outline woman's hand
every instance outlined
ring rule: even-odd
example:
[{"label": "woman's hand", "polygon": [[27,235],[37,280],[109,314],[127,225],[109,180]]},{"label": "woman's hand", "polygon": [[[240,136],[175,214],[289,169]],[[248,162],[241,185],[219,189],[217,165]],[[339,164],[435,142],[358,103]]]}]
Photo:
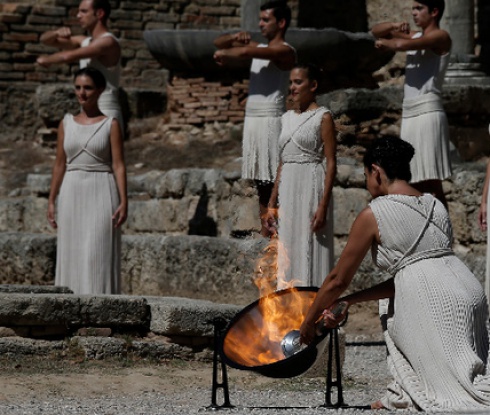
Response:
[{"label": "woman's hand", "polygon": [[115,222],[114,227],[117,228],[119,227],[126,221],[127,217],[127,205],[122,203],[123,204],[120,204],[112,217],[113,221]]},{"label": "woman's hand", "polygon": [[315,325],[314,323],[310,323],[305,320],[302,324],[300,328],[300,343],[308,345],[315,339],[316,335],[316,330]]},{"label": "woman's hand", "polygon": [[271,235],[276,235],[278,226],[277,223],[277,208],[268,208],[266,215],[262,217],[263,226],[269,231]]},{"label": "woman's hand", "polygon": [[487,204],[483,201],[480,206],[479,212],[478,215],[478,222],[481,229],[481,230],[485,231],[488,229],[487,224]]},{"label": "woman's hand", "polygon": [[338,327],[345,319],[350,305],[347,301],[343,300],[338,300],[329,308],[324,310],[322,314],[323,322],[324,327],[328,329]]},{"label": "woman's hand", "polygon": [[48,206],[47,218],[49,223],[52,228],[57,229],[57,224],[55,218],[55,207],[54,203],[49,203]]},{"label": "woman's hand", "polygon": [[320,205],[317,209],[311,221],[311,228],[312,232],[316,232],[321,229],[325,225],[326,221],[326,208],[322,205]]}]

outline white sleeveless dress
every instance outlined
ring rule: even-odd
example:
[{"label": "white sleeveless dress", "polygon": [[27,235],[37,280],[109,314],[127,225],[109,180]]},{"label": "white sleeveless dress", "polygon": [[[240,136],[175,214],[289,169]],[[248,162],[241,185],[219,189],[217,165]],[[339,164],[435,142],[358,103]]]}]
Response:
[{"label": "white sleeveless dress", "polygon": [[[278,141],[281,130],[281,117],[285,110],[285,101],[288,91],[289,75],[290,71],[280,70],[271,60],[259,59],[253,59],[251,64],[250,73],[249,95],[247,99],[243,137],[242,178],[263,181],[274,181],[276,174],[279,160],[278,153]],[[269,47],[265,44],[261,44],[257,47]]]},{"label": "white sleeveless dress", "polygon": [[71,287],[75,294],[120,294],[120,259],[121,239],[120,228],[114,228],[112,216],[119,204],[119,196],[111,165],[110,133],[112,118],[106,118],[92,125],[82,125],[75,122],[71,114],[67,114],[63,120],[64,130],[64,148],[67,160],[66,170],[59,193],[57,218],[58,228],[57,257],[55,285]]},{"label": "white sleeveless dress", "polygon": [[[437,55],[431,49],[407,51],[407,57],[401,130],[400,137],[414,146],[415,153],[410,165],[412,176],[412,183],[428,180],[442,180],[451,176],[452,170],[450,158],[449,135],[449,129],[447,117],[444,111],[441,95],[445,74],[449,63],[450,53],[443,55]],[[421,37],[422,33],[417,33],[413,38]]]},{"label": "white sleeveless dress", "polygon": [[456,257],[451,249],[452,230],[448,213],[441,203],[431,195],[425,194],[419,197],[398,195],[390,195],[374,199],[370,205],[378,225],[382,245],[373,248],[373,258],[377,266],[388,271],[395,277],[395,299],[388,307],[388,301],[380,301],[380,312],[386,328],[384,333],[388,351],[388,364],[394,379],[382,401],[383,405],[389,409],[411,407],[430,412],[456,413],[467,413],[474,410],[490,411],[490,380],[487,375],[489,346],[488,307],[481,284],[467,267]]},{"label": "white sleeveless dress", "polygon": [[[121,64],[121,60],[115,65],[111,67],[104,66],[97,58],[80,59],[80,68],[84,68],[89,66],[99,70],[104,75],[107,84],[106,88],[99,98],[98,102],[99,108],[104,115],[115,118],[118,120],[122,132],[124,133],[124,123],[121,106],[120,106],[118,89],[120,85]],[[86,37],[81,44],[82,47],[87,47],[90,43],[93,37]],[[119,40],[112,33],[108,32],[102,35],[102,37],[111,37],[117,41]]]},{"label": "white sleeveless dress", "polygon": [[[282,130],[279,142],[279,148],[282,167],[278,193],[279,198],[278,227],[279,246],[278,251],[278,281],[284,280],[296,286],[320,286],[333,265],[333,203],[331,198],[327,214],[326,225],[316,233],[311,232],[311,221],[324,193],[325,167],[325,159],[321,134],[321,124],[323,115],[330,111],[323,107],[301,113],[289,111],[282,116]],[[280,284],[279,289],[284,287]]]}]

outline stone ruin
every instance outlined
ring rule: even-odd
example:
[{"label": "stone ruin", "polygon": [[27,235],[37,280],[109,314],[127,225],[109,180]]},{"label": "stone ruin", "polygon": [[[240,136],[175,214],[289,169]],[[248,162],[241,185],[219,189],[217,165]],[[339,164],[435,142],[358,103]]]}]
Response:
[{"label": "stone ruin", "polygon": [[[195,333],[185,332],[179,312],[201,323],[206,313],[231,315],[258,295],[251,282],[255,262],[266,242],[256,236],[259,225],[256,213],[257,197],[251,183],[241,180],[237,171],[183,168],[164,172],[154,171],[129,176],[130,210],[123,241],[123,296],[110,299],[79,298],[63,292],[49,291],[54,279],[56,238],[44,222],[50,174],[32,172],[26,177],[25,184],[0,199],[0,281],[4,284],[39,285],[48,292],[34,294],[35,289],[13,295],[10,291],[0,295],[3,307],[0,325],[11,326],[4,333],[36,338],[75,336],[81,328],[127,327],[128,332],[162,336],[168,352],[178,354],[171,344],[190,347],[190,352],[207,348],[212,336],[208,326],[195,329]],[[171,1],[117,3],[111,24],[124,43],[125,61],[123,89],[130,121],[166,111],[167,124],[176,130],[189,126],[200,129],[211,124],[227,130],[232,124],[239,130],[243,120],[243,99],[247,93],[246,67],[227,78],[215,68],[207,71],[202,56],[197,58],[198,67],[164,65],[164,57],[151,54],[143,42],[157,33],[173,36],[163,49],[169,55],[172,51],[169,46],[195,41],[196,27],[200,27],[199,40],[210,39],[219,31],[253,24],[257,2],[231,0]],[[334,29],[319,29],[318,17],[309,15],[304,2],[293,1],[294,26],[308,21],[314,29],[290,31],[299,35],[329,33],[339,41],[348,42],[344,50],[351,53],[338,61],[355,65],[364,65],[365,71],[345,72],[345,66],[333,68],[330,73],[337,87],[320,97],[320,102],[335,111],[341,132],[339,142],[342,149],[334,192],[336,253],[340,253],[353,219],[369,199],[357,159],[364,145],[378,134],[398,132],[402,93],[400,82],[389,76],[400,73],[397,60],[379,69],[388,59],[355,61],[361,54],[352,53],[352,47],[369,41],[366,35]],[[33,67],[34,54],[49,52],[36,42],[40,33],[61,23],[71,23],[75,4],[67,0],[33,6],[13,2],[0,5],[0,27],[3,49],[0,53],[0,110],[3,135],[0,141],[8,147],[13,140],[31,142],[34,136],[45,146],[51,146],[55,125],[67,108],[74,109],[67,85],[73,68],[66,66],[46,71]],[[473,162],[490,153],[488,130],[490,107],[488,82],[466,42],[460,48],[444,93],[444,104],[449,117],[456,169],[454,176],[444,183],[455,233],[455,250],[481,280],[484,276],[486,237],[478,229],[476,219],[485,169],[484,164]],[[90,357],[121,353],[127,349],[123,340],[115,339],[86,348]],[[366,259],[353,288],[357,289],[380,281],[383,276]],[[110,319],[128,303],[137,308],[138,322]],[[464,16],[466,1],[451,0],[451,17]],[[199,48],[185,47],[186,65],[191,62],[192,52],[212,54],[201,42]],[[472,38],[470,27],[458,25],[458,38]],[[370,0],[364,9],[374,13],[381,2]],[[109,309],[104,321],[96,316],[105,306]],[[8,353],[20,346],[0,342]],[[173,300],[173,296],[188,297],[196,300]],[[137,350],[148,350],[146,344],[134,345]],[[37,343],[28,350],[44,348]],[[317,43],[312,56],[319,56]],[[65,310],[62,317],[53,310]],[[389,2],[390,11],[396,2]],[[23,291],[16,285],[14,291]]]}]

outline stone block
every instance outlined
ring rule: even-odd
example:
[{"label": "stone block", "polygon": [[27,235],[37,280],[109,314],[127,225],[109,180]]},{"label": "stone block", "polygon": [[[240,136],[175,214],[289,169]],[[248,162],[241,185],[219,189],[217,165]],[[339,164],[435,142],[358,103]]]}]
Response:
[{"label": "stone block", "polygon": [[23,212],[24,208],[22,200],[14,199],[6,199],[2,198],[4,199],[0,199],[0,232],[8,232],[23,231]]},{"label": "stone block", "polygon": [[142,2],[126,1],[122,1],[120,4],[120,9],[125,10],[147,10],[152,8],[152,5],[148,2]]},{"label": "stone block", "polygon": [[49,195],[50,188],[51,182],[51,174],[44,174],[32,173],[27,175],[26,185],[30,190],[33,194],[41,196],[42,195],[46,196]]},{"label": "stone block", "polygon": [[140,21],[142,17],[142,13],[141,12],[134,9],[130,11],[128,11],[121,9],[116,9],[111,12],[111,20],[125,20],[129,21],[134,20]]},{"label": "stone block", "polygon": [[361,116],[366,119],[375,118],[386,111],[401,111],[401,107],[403,96],[403,92],[402,87],[396,86],[388,86],[376,90],[362,89],[364,88],[354,89],[344,89],[335,91],[319,96],[318,103],[329,108],[336,114],[356,114],[357,117]]},{"label": "stone block", "polygon": [[21,50],[20,43],[11,41],[4,41],[0,42],[0,50],[9,51],[17,51]]},{"label": "stone block", "polygon": [[0,284],[0,293],[13,293],[36,294],[73,294],[73,291],[68,288],[69,287],[46,285],[31,285],[9,284]]},{"label": "stone block", "polygon": [[61,26],[63,23],[62,19],[59,17],[51,15],[31,15],[27,17],[27,24],[34,25],[40,24],[43,25],[57,25]]},{"label": "stone block", "polygon": [[254,197],[244,198],[243,197],[233,196],[227,204],[225,201],[220,218],[227,218],[230,224],[230,234],[244,234],[251,233],[260,228],[259,208],[258,199]]},{"label": "stone block", "polygon": [[133,231],[140,232],[160,232],[164,233],[185,232],[188,228],[188,215],[190,198],[171,200],[159,200],[135,201],[129,204],[128,223]]},{"label": "stone block", "polygon": [[47,235],[38,235],[26,233],[0,233],[0,268],[3,272],[0,275],[0,283],[19,284],[37,284],[44,285],[53,283],[54,277],[56,249],[56,237]]},{"label": "stone block", "polygon": [[362,209],[366,207],[370,199],[370,196],[367,190],[354,188],[344,189],[341,191],[337,188],[333,188],[334,214],[334,234],[338,236],[343,235],[348,235],[353,222]]},{"label": "stone block", "polygon": [[127,20],[119,20],[114,22],[111,26],[112,27],[122,30],[126,29],[133,30],[142,30],[143,28],[143,23],[139,21]]},{"label": "stone block", "polygon": [[3,34],[3,40],[7,41],[22,42],[37,42],[39,39],[39,34],[37,33],[11,33],[7,34]]},{"label": "stone block", "polygon": [[22,23],[24,20],[24,16],[17,14],[8,14],[4,13],[6,14],[0,14],[0,22],[5,23],[10,23],[8,24],[15,23]]},{"label": "stone block", "polygon": [[22,326],[55,326],[62,325],[67,328],[73,328],[90,326],[97,327],[113,326],[122,329],[136,328],[134,329],[148,328],[150,323],[150,311],[147,303],[142,297],[114,296],[88,296],[35,294],[10,294],[0,293],[0,324],[11,327]]},{"label": "stone block", "polygon": [[235,13],[236,8],[227,6],[221,6],[217,7],[213,6],[205,6],[200,8],[202,9],[200,10],[201,14],[205,15],[222,16],[233,16]]},{"label": "stone block", "polygon": [[120,338],[100,337],[92,337],[76,336],[70,339],[71,347],[82,349],[80,350],[84,352],[84,357],[88,359],[100,360],[111,357],[121,358],[126,356],[128,352],[128,344],[125,340]]},{"label": "stone block", "polygon": [[171,296],[175,295],[208,300],[213,299],[221,303],[244,304],[256,299],[258,291],[252,282],[254,263],[265,242],[261,240],[238,240],[212,237],[192,236],[161,236],[155,235],[139,236],[133,235],[124,237],[124,256],[123,288],[124,292],[136,295],[154,295]]},{"label": "stone block", "polygon": [[144,29],[147,30],[163,30],[174,29],[174,25],[173,23],[159,22],[148,22],[147,24],[146,22]]},{"label": "stone block", "polygon": [[65,16],[66,12],[66,8],[65,7],[61,7],[42,5],[35,5],[32,9],[32,13],[36,15],[53,16]]},{"label": "stone block", "polygon": [[217,304],[209,301],[170,297],[145,297],[151,309],[152,319],[150,327],[152,332],[160,335],[171,336],[175,335],[184,336],[213,337],[214,329],[212,322],[214,318],[221,318],[228,322],[242,307],[234,305],[222,304]]},{"label": "stone block", "polygon": [[57,127],[59,123],[67,112],[77,113],[79,110],[77,102],[72,84],[52,84],[50,85],[41,85],[36,90],[36,104],[39,116],[47,127]]},{"label": "stone block", "polygon": [[28,338],[16,337],[14,338],[0,338],[0,353],[4,356],[9,356],[14,355],[18,357],[25,356],[50,356],[54,351],[61,352],[65,347],[64,341],[58,341],[36,340]]},{"label": "stone block", "polygon": [[19,4],[8,2],[9,3],[4,3],[0,4],[0,13],[3,14],[28,14],[32,7],[25,4]]},{"label": "stone block", "polygon": [[25,207],[23,213],[24,231],[26,231],[38,233],[55,235],[57,231],[51,228],[47,220],[46,214],[48,207],[48,203],[47,198],[40,198],[29,196],[24,199],[24,205]]}]

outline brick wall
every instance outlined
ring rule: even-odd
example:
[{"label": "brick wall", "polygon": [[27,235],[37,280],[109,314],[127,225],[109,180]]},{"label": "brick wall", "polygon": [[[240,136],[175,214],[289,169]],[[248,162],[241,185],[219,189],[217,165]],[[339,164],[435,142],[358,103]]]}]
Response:
[{"label": "brick wall", "polygon": [[[19,1],[13,0],[0,5],[0,128],[7,133],[0,140],[31,138],[42,124],[36,112],[35,91],[38,85],[72,81],[72,74],[78,65],[56,65],[49,68],[42,68],[35,64],[37,56],[57,51],[39,43],[39,37],[43,32],[65,25],[71,27],[74,34],[80,34],[81,30],[78,26],[76,16],[79,0],[55,0]],[[240,0],[115,0],[111,2],[113,9],[109,25],[110,29],[120,40],[123,52],[122,63],[123,67],[121,85],[126,90],[134,89],[152,91],[158,90],[165,91],[166,72],[150,54],[143,39],[143,31],[155,29],[223,29],[238,28],[240,24]],[[294,0],[290,2],[296,17],[298,0]]]},{"label": "brick wall", "polygon": [[236,81],[229,85],[225,82],[209,81],[204,78],[184,78],[174,77],[170,82],[168,89],[168,108],[170,123],[175,124],[194,124],[199,125],[204,123],[225,122],[239,123],[244,121],[244,105],[243,100],[246,96],[248,92],[248,80],[240,81]]}]

